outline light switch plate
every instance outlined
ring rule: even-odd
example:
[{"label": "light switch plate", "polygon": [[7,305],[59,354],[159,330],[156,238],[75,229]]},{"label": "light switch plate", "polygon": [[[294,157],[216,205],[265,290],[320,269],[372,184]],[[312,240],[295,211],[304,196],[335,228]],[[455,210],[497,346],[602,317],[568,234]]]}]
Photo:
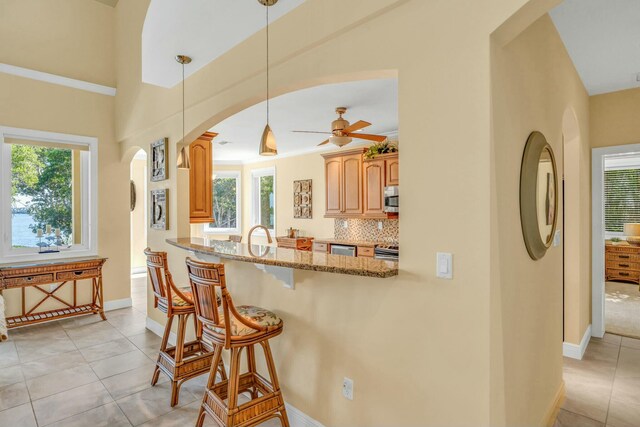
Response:
[{"label": "light switch plate", "polygon": [[553,240],[553,246],[556,247],[560,245],[561,241],[561,232],[560,230],[556,230]]},{"label": "light switch plate", "polygon": [[452,279],[453,261],[452,262],[453,255],[450,253],[443,253],[437,252],[436,272],[438,278],[448,279]]}]

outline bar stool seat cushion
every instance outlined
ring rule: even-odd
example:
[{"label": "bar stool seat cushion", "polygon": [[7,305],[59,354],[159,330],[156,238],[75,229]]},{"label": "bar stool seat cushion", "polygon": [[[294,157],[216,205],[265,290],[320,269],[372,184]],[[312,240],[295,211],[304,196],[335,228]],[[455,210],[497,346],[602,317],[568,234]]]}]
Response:
[{"label": "bar stool seat cushion", "polygon": [[183,295],[188,298],[188,301],[186,301],[179,296],[174,294],[173,296],[172,294],[172,303],[174,307],[182,307],[189,306],[193,305],[193,297],[192,290],[189,288],[179,288],[180,292],[182,292]]},{"label": "bar stool seat cushion", "polygon": [[[247,305],[235,306],[235,308],[239,314],[250,321],[264,327],[278,326],[282,324],[282,320],[273,312],[260,307]],[[256,333],[258,331],[244,324],[233,316],[232,316],[231,329],[231,336],[244,336]],[[225,332],[224,328],[216,328],[213,329],[218,333],[224,334]],[[222,306],[220,308],[220,317],[223,318]]]}]

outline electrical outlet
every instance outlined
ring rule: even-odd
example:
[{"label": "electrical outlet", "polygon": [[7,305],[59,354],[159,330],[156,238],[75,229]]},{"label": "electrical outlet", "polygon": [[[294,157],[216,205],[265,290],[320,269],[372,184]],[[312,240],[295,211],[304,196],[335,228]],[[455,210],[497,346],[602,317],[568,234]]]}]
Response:
[{"label": "electrical outlet", "polygon": [[347,229],[348,228],[348,224],[347,220],[343,220],[342,222],[343,228]]},{"label": "electrical outlet", "polygon": [[342,392],[343,396],[349,400],[353,400],[353,394],[354,384],[352,379],[345,377],[344,377],[343,381]]},{"label": "electrical outlet", "polygon": [[378,230],[382,230],[383,228],[383,223],[382,221],[378,221],[377,226],[378,226]]}]

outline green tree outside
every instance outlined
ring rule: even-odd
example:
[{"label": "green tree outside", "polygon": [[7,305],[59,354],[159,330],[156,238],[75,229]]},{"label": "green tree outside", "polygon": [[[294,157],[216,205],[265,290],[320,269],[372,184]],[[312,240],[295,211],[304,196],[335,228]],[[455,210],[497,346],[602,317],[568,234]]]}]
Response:
[{"label": "green tree outside", "polygon": [[32,216],[35,223],[29,226],[34,235],[38,229],[43,229],[48,225],[61,230],[63,243],[69,243],[72,232],[72,150],[34,146],[29,145],[13,144],[11,148],[12,168],[12,201],[16,201],[18,197],[25,197],[30,199],[27,211]]}]

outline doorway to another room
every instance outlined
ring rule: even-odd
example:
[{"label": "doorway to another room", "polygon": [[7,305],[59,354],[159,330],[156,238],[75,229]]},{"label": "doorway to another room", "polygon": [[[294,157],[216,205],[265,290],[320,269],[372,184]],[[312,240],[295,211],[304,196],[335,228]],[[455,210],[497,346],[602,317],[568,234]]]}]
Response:
[{"label": "doorway to another room", "polygon": [[130,182],[131,211],[130,232],[131,260],[131,295],[133,308],[141,313],[146,314],[147,310],[147,284],[146,261],[143,251],[146,247],[147,239],[146,191],[147,171],[147,155],[145,151],[141,149],[135,155],[131,162],[130,169],[131,184]]},{"label": "doorway to another room", "polygon": [[593,300],[594,304],[593,317],[594,325],[600,324],[605,332],[632,338],[640,338],[640,144],[594,149],[593,155],[594,227],[593,257],[594,279]]}]

